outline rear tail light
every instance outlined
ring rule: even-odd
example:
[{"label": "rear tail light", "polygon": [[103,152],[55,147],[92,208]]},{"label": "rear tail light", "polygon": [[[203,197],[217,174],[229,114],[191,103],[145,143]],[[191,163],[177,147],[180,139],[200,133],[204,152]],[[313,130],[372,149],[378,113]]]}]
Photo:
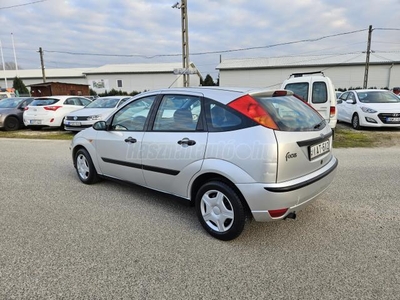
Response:
[{"label": "rear tail light", "polygon": [[331,106],[330,109],[330,118],[334,118],[334,117],[336,113],[336,107],[335,106]]},{"label": "rear tail light", "polygon": [[288,210],[288,208],[282,208],[284,209],[270,210],[268,211],[271,217],[274,218],[282,217]]},{"label": "rear tail light", "polygon": [[60,106],[44,106],[43,108],[46,110],[52,111],[56,111],[58,109],[62,107]]},{"label": "rear tail light", "polygon": [[25,111],[29,109],[29,107],[27,105],[24,109]]},{"label": "rear tail light", "polygon": [[253,98],[249,95],[245,95],[229,103],[228,106],[236,110],[241,113],[260,124],[266,127],[273,129],[279,129],[277,125],[272,118],[268,112]]}]

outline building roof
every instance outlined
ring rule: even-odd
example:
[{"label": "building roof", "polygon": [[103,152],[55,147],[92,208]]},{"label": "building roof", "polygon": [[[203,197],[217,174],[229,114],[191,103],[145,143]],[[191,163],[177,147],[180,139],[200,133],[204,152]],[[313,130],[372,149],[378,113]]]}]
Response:
[{"label": "building roof", "polygon": [[56,84],[62,85],[66,85],[83,86],[90,86],[87,84],[83,84],[71,83],[55,82],[47,82],[43,83],[40,83],[27,85],[27,86],[32,87],[39,87],[50,86]]},{"label": "building roof", "polygon": [[97,68],[93,68],[84,72],[84,74],[96,74],[119,73],[171,73],[178,68],[182,68],[182,63],[160,63],[156,64],[108,64]]},{"label": "building roof", "polygon": [[[236,59],[224,60],[215,68],[221,70],[234,69],[245,69],[268,68],[298,67],[315,66],[328,66],[351,65],[365,65],[366,61],[366,53],[359,53],[336,54],[331,54],[311,56],[291,56],[281,57],[259,58]],[[400,64],[400,53],[384,53],[372,52],[370,55],[370,64]]]}]

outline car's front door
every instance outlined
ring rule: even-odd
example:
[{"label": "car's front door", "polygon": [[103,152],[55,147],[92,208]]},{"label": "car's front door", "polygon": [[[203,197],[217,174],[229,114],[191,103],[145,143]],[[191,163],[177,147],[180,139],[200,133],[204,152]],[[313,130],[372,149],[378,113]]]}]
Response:
[{"label": "car's front door", "polygon": [[191,179],[201,168],[205,152],[208,134],[203,128],[203,124],[201,108],[202,95],[198,94],[187,95],[167,94],[162,98],[153,123],[152,129],[146,132],[143,138],[142,147],[142,156],[143,172],[146,183],[151,188],[184,197],[189,197],[188,192],[188,185]]},{"label": "car's front door", "polygon": [[145,185],[142,171],[141,150],[145,127],[146,122],[149,116],[150,109],[154,102],[156,95],[149,96],[135,100],[123,107],[112,116],[110,128],[106,131],[99,131],[96,138],[97,158],[102,174],[111,177],[141,185]]}]

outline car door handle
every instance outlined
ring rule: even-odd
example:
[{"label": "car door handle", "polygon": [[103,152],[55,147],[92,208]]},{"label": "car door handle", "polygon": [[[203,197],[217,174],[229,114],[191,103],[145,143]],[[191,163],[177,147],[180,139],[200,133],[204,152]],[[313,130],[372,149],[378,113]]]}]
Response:
[{"label": "car door handle", "polygon": [[124,140],[124,141],[128,143],[136,143],[137,141],[135,138],[129,137]]},{"label": "car door handle", "polygon": [[192,146],[196,144],[196,141],[188,139],[189,138],[185,138],[181,140],[180,139],[177,143],[180,145],[183,145]]}]

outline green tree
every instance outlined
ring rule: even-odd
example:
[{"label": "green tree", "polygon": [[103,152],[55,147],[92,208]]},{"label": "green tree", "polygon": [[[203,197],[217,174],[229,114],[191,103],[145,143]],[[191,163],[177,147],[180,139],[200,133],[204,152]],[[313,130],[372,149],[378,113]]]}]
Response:
[{"label": "green tree", "polygon": [[30,93],[29,91],[23,82],[19,77],[15,77],[13,81],[13,87],[18,93],[18,95],[30,95]]},{"label": "green tree", "polygon": [[214,86],[216,85],[212,77],[208,74],[207,74],[203,82],[202,83],[203,86]]}]

